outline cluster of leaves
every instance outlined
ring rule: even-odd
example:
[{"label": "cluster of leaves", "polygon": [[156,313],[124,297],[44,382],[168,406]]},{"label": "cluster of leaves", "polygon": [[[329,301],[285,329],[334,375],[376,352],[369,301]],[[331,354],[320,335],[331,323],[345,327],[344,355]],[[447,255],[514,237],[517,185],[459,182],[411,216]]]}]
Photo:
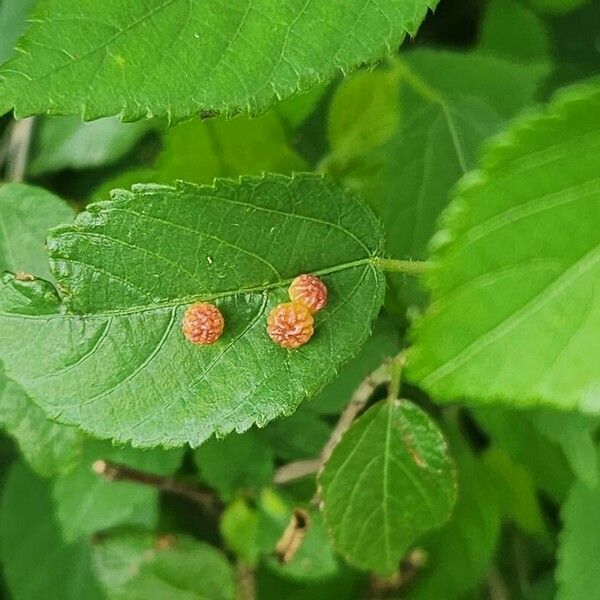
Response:
[{"label": "cluster of leaves", "polygon": [[[0,189],[0,448],[9,468],[1,474],[0,550],[6,594],[16,600],[51,599],[407,598],[424,600],[499,597],[572,600],[600,598],[594,558],[600,545],[598,457],[600,312],[594,293],[600,272],[600,92],[597,38],[598,5],[579,0],[491,0],[481,12],[464,1],[471,25],[458,32],[459,48],[445,45],[455,24],[445,7],[432,0],[266,1],[0,0],[0,114],[0,156],[5,181]],[[315,336],[294,352],[275,346],[265,333],[266,314],[286,299],[289,281],[304,272],[317,274],[329,288],[329,305],[315,316]],[[186,307],[198,300],[216,303],[227,325],[218,343],[201,349],[186,342],[179,327]]]}]

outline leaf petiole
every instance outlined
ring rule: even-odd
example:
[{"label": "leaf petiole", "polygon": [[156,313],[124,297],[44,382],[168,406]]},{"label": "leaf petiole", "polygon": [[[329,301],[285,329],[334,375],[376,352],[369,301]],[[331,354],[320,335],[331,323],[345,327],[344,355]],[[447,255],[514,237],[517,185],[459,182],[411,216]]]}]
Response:
[{"label": "leaf petiole", "polygon": [[401,260],[393,259],[375,258],[374,262],[382,271],[397,272],[416,275],[425,273],[431,269],[431,263],[426,261]]}]

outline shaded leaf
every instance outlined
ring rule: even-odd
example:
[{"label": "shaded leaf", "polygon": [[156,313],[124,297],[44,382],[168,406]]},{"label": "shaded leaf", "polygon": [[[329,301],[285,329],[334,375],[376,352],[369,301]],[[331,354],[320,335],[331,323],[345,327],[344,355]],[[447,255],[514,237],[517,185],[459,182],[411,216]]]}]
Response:
[{"label": "shaded leaf", "polygon": [[95,461],[104,460],[138,469],[144,472],[160,475],[172,474],[178,467],[183,453],[176,450],[166,451],[162,449],[144,451],[125,447],[121,448],[111,446],[110,443],[88,440],[81,463],[69,473],[56,479],[53,486],[53,495],[58,519],[65,541],[71,542],[99,531],[119,525],[132,524],[152,527],[156,525],[158,516],[158,492],[154,487],[123,481],[107,481],[93,471],[92,466]]},{"label": "shaded leaf", "polygon": [[173,120],[188,118],[202,110],[231,114],[241,111],[259,112],[278,100],[331,78],[339,71],[348,72],[362,63],[375,61],[399,45],[406,35],[414,35],[429,8],[435,8],[435,0],[390,0],[384,6],[373,0],[320,4],[294,0],[275,6],[268,0],[250,0],[225,6],[216,0],[170,0],[159,5],[131,0],[107,0],[100,5],[93,0],[82,0],[75,6],[68,0],[42,0],[34,13],[34,20],[19,44],[21,53],[1,69],[0,110],[5,112],[13,106],[18,117],[35,113],[80,114],[87,120],[118,114],[125,120],[164,115]]},{"label": "shaded leaf", "polygon": [[234,600],[235,588],[233,571],[223,554],[213,547],[185,535],[169,535],[159,536],[149,533],[132,531],[115,533],[104,537],[94,546],[94,568],[103,587],[111,600],[211,600]]},{"label": "shaded leaf", "polygon": [[28,168],[29,174],[33,176],[66,169],[85,169],[101,167],[115,163],[129,152],[135,145],[154,125],[150,122],[132,123],[124,124],[114,118],[101,119],[90,123],[84,123],[77,117],[54,117],[42,119],[36,124],[35,139],[32,150],[32,155]]},{"label": "shaded leaf", "polygon": [[351,564],[384,573],[394,572],[407,549],[423,534],[442,525],[448,519],[456,497],[456,484],[454,466],[446,451],[446,443],[440,431],[426,413],[406,401],[383,401],[374,406],[358,419],[343,437],[319,476],[325,522],[333,538],[335,547]]},{"label": "shaded leaf", "polygon": [[[0,393],[0,424],[17,441],[25,459],[38,474],[45,477],[49,477],[69,470],[80,460],[83,441],[83,435],[76,428],[57,424],[47,419],[44,413],[24,392],[21,387],[8,379]],[[0,370],[0,380],[4,376]]]},{"label": "shaded leaf", "polygon": [[[428,257],[427,247],[439,215],[448,202],[448,192],[463,174],[475,165],[482,141],[500,128],[503,122],[533,100],[541,81],[550,72],[547,60],[528,63],[477,52],[463,53],[424,49],[403,54],[389,68],[370,74],[370,78],[378,77],[382,80],[378,86],[365,80],[362,93],[377,105],[376,96],[378,88],[398,80],[398,125],[392,132],[386,131],[385,142],[367,152],[357,151],[342,164],[329,163],[329,169],[347,185],[360,191],[382,220],[386,229],[386,247],[391,256],[400,258],[423,259]],[[424,302],[414,279],[392,274],[390,280],[403,306]],[[339,112],[346,110],[338,99],[333,98],[330,123],[342,120]],[[337,92],[343,99],[347,84]]]},{"label": "shaded leaf", "polygon": [[222,439],[212,438],[195,450],[193,457],[203,479],[209,486],[219,491],[220,495],[225,498],[229,498],[237,492],[256,490],[271,483],[274,470],[274,463],[273,452],[264,439],[254,428],[242,435],[234,434]]},{"label": "shaded leaf", "polygon": [[434,301],[415,331],[415,344],[409,352],[408,374],[439,402],[468,398],[472,405],[499,401],[518,406],[541,404],[598,413],[600,381],[596,358],[600,349],[597,331],[600,326],[600,305],[596,302],[595,285],[600,272],[600,234],[595,223],[600,214],[599,156],[595,149],[600,143],[600,92],[595,87],[582,87],[562,94],[544,114],[532,116],[513,126],[488,149],[481,170],[468,177],[459,188],[438,235],[433,260],[436,268],[425,278]]},{"label": "shaded leaf", "polygon": [[0,542],[2,549],[3,572],[9,587],[13,600],[37,600],[44,598],[51,600],[100,600],[105,597],[101,592],[92,571],[90,559],[90,549],[87,541],[65,546],[59,527],[54,518],[49,486],[41,480],[35,477],[21,465],[17,464],[10,470],[5,486],[0,516]]},{"label": "shaded leaf", "polygon": [[566,502],[562,509],[563,529],[560,535],[560,544],[558,552],[558,564],[556,575],[558,586],[557,600],[579,600],[583,598],[591,598],[600,597],[600,582],[597,575],[597,558],[600,547],[600,512],[598,508],[600,501],[600,486],[597,482],[593,489],[581,482],[576,482],[572,489]]},{"label": "shaded leaf", "polygon": [[380,316],[374,323],[373,332],[357,355],[343,367],[335,380],[328,385],[307,405],[307,409],[323,415],[331,415],[338,414],[350,400],[353,394],[365,378],[388,359],[392,358],[399,353],[401,348],[399,335],[392,321],[387,318]]},{"label": "shaded leaf", "polygon": [[0,32],[3,32],[0,36],[0,61],[4,62],[14,54],[14,47],[18,39],[22,34],[26,27],[26,17],[37,0],[3,0],[0,3]]}]

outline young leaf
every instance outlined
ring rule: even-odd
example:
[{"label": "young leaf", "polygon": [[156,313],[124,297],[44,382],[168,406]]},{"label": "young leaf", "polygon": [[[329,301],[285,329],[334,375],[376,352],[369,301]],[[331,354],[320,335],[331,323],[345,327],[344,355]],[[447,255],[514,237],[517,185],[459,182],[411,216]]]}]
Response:
[{"label": "young leaf", "polygon": [[[389,125],[394,119],[393,114],[379,120],[388,124],[381,144],[369,152],[361,153],[360,149],[367,144],[353,144],[355,154],[333,155],[326,165],[349,186],[361,192],[382,220],[386,229],[387,250],[392,256],[419,259],[427,258],[427,246],[439,215],[448,202],[448,192],[463,174],[474,166],[483,140],[498,129],[523,106],[532,101],[542,80],[549,72],[548,62],[539,61],[532,63],[518,62],[482,53],[462,53],[425,49],[407,53],[395,60],[387,71],[383,70],[370,74],[371,79],[379,77],[381,81],[378,86],[365,80],[364,96],[370,97],[379,89],[399,80],[396,127],[389,132]],[[394,274],[390,279],[403,305],[422,301],[422,294],[416,290],[415,282]],[[331,128],[344,118],[339,113],[347,109],[335,96],[329,118]],[[382,134],[381,126],[371,128],[373,138],[369,143],[374,144]],[[348,83],[336,93],[342,98],[347,95]],[[334,152],[339,145],[333,137],[331,141]]]},{"label": "young leaf", "polygon": [[559,588],[556,600],[579,600],[583,598],[593,598],[600,597],[600,581],[597,575],[597,565],[598,549],[600,545],[600,512],[598,508],[600,501],[600,484],[596,483],[594,487],[590,488],[582,482],[577,482],[573,487],[565,504],[562,509],[563,529],[560,536],[560,546],[558,552],[558,565],[556,573],[556,578]]},{"label": "young leaf", "polygon": [[446,443],[440,431],[426,413],[406,401],[383,402],[374,406],[355,422],[339,443],[319,476],[325,522],[333,538],[335,547],[352,565],[385,573],[393,573],[407,549],[424,533],[440,526],[448,519],[456,498],[456,477],[453,464],[447,453]]},{"label": "young leaf", "polygon": [[264,439],[257,431],[253,429],[241,435],[231,435],[224,439],[210,439],[194,452],[194,460],[204,481],[211,487],[219,491],[222,497],[228,499],[237,491],[243,491],[248,488],[256,490],[271,483],[273,477],[274,465],[273,452]]},{"label": "young leaf", "polygon": [[[89,206],[72,225],[53,230],[48,241],[53,272],[58,280],[61,297],[48,285],[5,277],[0,289],[0,357],[13,376],[50,415],[97,435],[141,446],[199,444],[212,435],[247,430],[254,422],[261,426],[276,417],[293,412],[297,405],[332,379],[337,369],[359,350],[381,305],[385,281],[376,263],[382,240],[379,224],[367,207],[322,177],[306,175],[291,178],[269,175],[259,178],[242,178],[239,182],[219,181],[212,188],[180,183],[177,187],[139,186],[132,192],[116,192],[112,201]],[[266,333],[266,316],[275,305],[288,300],[287,286],[302,271],[320,274],[329,289],[330,303],[315,316],[315,336],[301,349],[289,352],[273,343]],[[198,300],[214,302],[224,315],[227,328],[217,343],[204,347],[192,346],[181,334],[181,319],[188,305]]]},{"label": "young leaf", "polygon": [[407,33],[414,36],[429,7],[435,8],[436,0],[389,0],[383,5],[375,0],[320,3],[292,0],[274,6],[270,0],[248,0],[242,3],[230,3],[171,0],[157,4],[140,3],[136,0],[108,0],[99,4],[94,0],[80,0],[75,7],[70,0],[42,0],[34,14],[34,19],[19,45],[22,52],[1,69],[0,110],[5,112],[14,106],[17,117],[38,113],[61,114],[80,114],[87,120],[118,114],[127,121],[153,116],[165,116],[173,120],[185,119],[203,110],[229,114],[241,111],[259,112],[270,106],[276,98],[282,99],[332,77],[339,71],[348,72],[364,62],[374,62],[399,45]]},{"label": "young leaf", "polygon": [[79,465],[69,473],[56,479],[53,488],[53,497],[56,507],[57,518],[61,526],[64,539],[69,543],[93,533],[119,525],[132,524],[153,527],[156,523],[158,515],[158,491],[151,487],[136,483],[115,481],[106,481],[92,470],[92,466],[96,460],[106,460],[151,473],[161,475],[172,474],[177,468],[181,460],[181,451],[157,449],[144,451],[130,448],[117,448],[108,443],[91,440],[87,443],[83,457]]},{"label": "young leaf", "polygon": [[49,488],[47,484],[34,476],[19,463],[12,467],[6,480],[0,515],[0,536],[3,570],[13,600],[37,600],[41,598],[67,600],[101,600],[106,598],[101,592],[93,574],[90,559],[90,549],[87,541],[69,545],[63,542],[58,524],[54,520]]},{"label": "young leaf", "polygon": [[[83,435],[76,428],[57,424],[47,419],[43,411],[28,397],[20,386],[7,379],[4,386],[0,391],[0,424],[17,441],[25,459],[38,474],[45,477],[54,476],[69,470],[80,460],[83,441]],[[5,377],[0,369],[0,379]]]},{"label": "young leaf", "polygon": [[32,156],[28,169],[29,175],[36,176],[50,172],[66,169],[87,169],[109,165],[116,162],[130,151],[134,146],[154,125],[149,122],[123,124],[115,118],[108,118],[85,124],[77,117],[54,117],[40,119],[35,131],[35,141],[32,148]]},{"label": "young leaf", "polygon": [[596,334],[600,323],[600,305],[596,303],[595,287],[600,271],[600,233],[595,224],[600,215],[599,154],[595,151],[600,142],[600,91],[594,87],[581,87],[564,94],[551,105],[546,114],[532,116],[514,126],[487,151],[481,170],[464,180],[446,216],[434,256],[435,268],[427,278],[434,302],[415,332],[416,343],[409,353],[409,376],[440,402],[466,398],[473,404],[497,401],[523,406],[541,403],[597,413],[600,379],[596,357],[600,351],[600,341]]},{"label": "young leaf", "polygon": [[105,591],[111,600],[229,600],[233,600],[235,595],[235,583],[232,569],[224,556],[214,547],[185,535],[172,535],[156,536],[150,533],[131,531],[112,534],[102,538],[94,547],[94,568]]}]

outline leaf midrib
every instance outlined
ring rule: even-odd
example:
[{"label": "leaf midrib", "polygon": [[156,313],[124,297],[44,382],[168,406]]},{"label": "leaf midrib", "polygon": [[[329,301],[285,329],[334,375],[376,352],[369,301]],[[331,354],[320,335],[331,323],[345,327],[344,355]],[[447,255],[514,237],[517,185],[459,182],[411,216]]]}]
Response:
[{"label": "leaf midrib", "polygon": [[[52,315],[25,315],[17,313],[0,312],[0,316],[7,318],[34,320],[40,319],[49,320],[56,318],[86,318],[93,319],[114,316],[124,316],[167,309],[169,310],[180,307],[195,301],[211,301],[234,296],[241,294],[259,293],[287,286],[294,280],[295,276],[268,283],[243,288],[233,289],[204,295],[200,293],[163,302],[158,302],[150,306],[140,305],[112,311],[105,311],[94,313],[60,312]],[[369,267],[376,270],[376,255],[363,258],[310,272],[315,276],[319,277],[361,266]]]}]

